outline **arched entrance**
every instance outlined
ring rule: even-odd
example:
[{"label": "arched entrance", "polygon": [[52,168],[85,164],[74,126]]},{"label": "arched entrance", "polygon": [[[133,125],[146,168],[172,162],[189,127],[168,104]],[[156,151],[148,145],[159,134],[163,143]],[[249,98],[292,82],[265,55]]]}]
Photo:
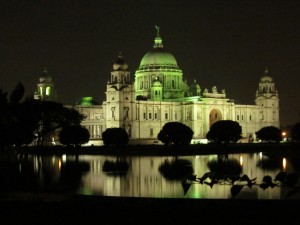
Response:
[{"label": "arched entrance", "polygon": [[222,120],[222,116],[221,112],[217,109],[212,109],[214,110],[211,110],[209,117],[209,124],[210,126],[214,123],[220,120]]}]

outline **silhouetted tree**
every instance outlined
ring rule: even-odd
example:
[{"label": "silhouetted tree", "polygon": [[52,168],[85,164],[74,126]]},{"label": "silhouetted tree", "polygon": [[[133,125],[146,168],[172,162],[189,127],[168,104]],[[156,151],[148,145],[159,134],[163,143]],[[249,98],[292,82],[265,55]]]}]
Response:
[{"label": "silhouetted tree", "polygon": [[104,145],[109,146],[114,146],[125,145],[128,143],[129,139],[129,137],[125,129],[121,128],[108,128],[103,132],[102,133],[102,137]]},{"label": "silhouetted tree", "polygon": [[37,138],[37,144],[41,145],[44,139],[58,129],[70,125],[79,125],[84,118],[84,116],[77,111],[71,108],[68,108],[59,103],[48,101],[36,100],[27,98],[24,102],[20,102],[24,94],[24,89],[23,84],[19,83],[8,98],[8,93],[0,90],[0,147],[8,146],[28,144]]},{"label": "silhouetted tree", "polygon": [[268,126],[261,128],[259,131],[255,132],[257,138],[263,141],[271,141],[280,142],[282,139],[282,133],[281,129],[278,128],[273,126]]},{"label": "silhouetted tree", "polygon": [[172,143],[176,146],[189,145],[193,136],[194,133],[192,129],[188,126],[182,123],[178,122],[168,122],[163,126],[161,131],[159,132],[157,136],[158,140],[159,140],[166,145],[168,145]]},{"label": "silhouetted tree", "polygon": [[32,100],[30,104],[32,104],[32,109],[34,109],[33,115],[34,115],[36,121],[36,125],[35,132],[37,136],[37,145],[43,145],[43,141],[57,130],[67,126],[76,125],[80,125],[80,124],[84,118],[84,115],[80,114],[77,110],[70,108],[64,106],[60,103],[50,101],[36,100]]},{"label": "silhouetted tree", "polygon": [[292,136],[292,140],[295,141],[300,141],[300,122],[297,122],[292,128],[292,132],[291,130]]},{"label": "silhouetted tree", "polygon": [[71,145],[80,146],[83,144],[88,143],[90,136],[89,132],[86,128],[81,126],[82,125],[73,125],[64,127],[63,128],[59,135],[59,139],[62,144],[69,146]]},{"label": "silhouetted tree", "polygon": [[230,120],[221,120],[216,122],[211,126],[211,127],[209,131],[206,136],[206,137],[210,142],[217,143],[225,143],[236,142],[243,137],[241,136],[242,132],[242,129],[238,122]]},{"label": "silhouetted tree", "polygon": [[0,146],[1,148],[8,147],[14,145],[20,146],[24,144],[28,144],[32,142],[35,138],[34,131],[34,121],[31,114],[26,102],[20,102],[24,94],[24,88],[22,83],[18,83],[8,98],[8,92],[4,92],[1,88],[0,93]]}]

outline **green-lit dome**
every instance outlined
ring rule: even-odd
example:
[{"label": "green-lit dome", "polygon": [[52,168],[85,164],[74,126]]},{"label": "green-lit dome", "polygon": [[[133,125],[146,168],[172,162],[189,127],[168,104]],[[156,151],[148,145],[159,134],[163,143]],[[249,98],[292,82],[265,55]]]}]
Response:
[{"label": "green-lit dome", "polygon": [[146,53],[142,59],[139,68],[139,70],[171,70],[179,70],[176,59],[175,58],[171,53],[166,51],[163,47],[162,40],[160,36],[158,34],[154,41],[154,45],[152,50]]},{"label": "green-lit dome", "polygon": [[99,103],[94,100],[93,97],[84,97],[80,99],[76,104],[76,105],[89,106],[95,105],[99,105]]},{"label": "green-lit dome", "polygon": [[141,61],[140,66],[140,67],[150,65],[173,66],[179,67],[177,66],[177,62],[175,58],[171,53],[167,52],[163,49],[154,49],[154,50],[149,52],[145,54]]},{"label": "green-lit dome", "polygon": [[136,96],[140,96],[146,99],[150,99],[154,101],[160,101],[168,99],[184,98],[184,91],[182,88],[182,71],[177,64],[175,57],[163,47],[162,39],[159,34],[159,27],[155,26],[157,33],[154,42],[153,49],[147,52],[142,59],[138,68],[135,73],[135,92]]}]

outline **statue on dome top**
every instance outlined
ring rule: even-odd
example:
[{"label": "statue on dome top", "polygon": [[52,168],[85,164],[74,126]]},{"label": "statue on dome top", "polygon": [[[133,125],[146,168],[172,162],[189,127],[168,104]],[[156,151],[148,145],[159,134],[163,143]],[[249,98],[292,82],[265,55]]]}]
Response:
[{"label": "statue on dome top", "polygon": [[157,36],[159,36],[159,31],[160,27],[156,25],[155,24],[155,28],[157,31]]}]

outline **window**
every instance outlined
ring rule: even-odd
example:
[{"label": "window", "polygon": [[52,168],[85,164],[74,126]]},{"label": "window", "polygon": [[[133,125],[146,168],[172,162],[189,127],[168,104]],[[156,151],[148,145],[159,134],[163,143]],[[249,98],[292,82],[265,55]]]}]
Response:
[{"label": "window", "polygon": [[46,95],[49,96],[50,96],[51,93],[50,92],[51,88],[50,87],[46,87]]},{"label": "window", "polygon": [[154,119],[157,119],[157,113],[154,113]]},{"label": "window", "polygon": [[152,119],[152,113],[149,113],[148,117],[149,115],[149,119]]},{"label": "window", "polygon": [[146,113],[144,111],[143,116],[143,118],[146,119]]},{"label": "window", "polygon": [[116,117],[115,116],[114,111],[115,111],[115,107],[113,107],[111,108],[112,114],[112,118]]},{"label": "window", "polygon": [[237,115],[237,120],[239,120],[239,115]]},{"label": "window", "polygon": [[152,138],[154,131],[153,133],[153,128],[150,128],[150,135]]},{"label": "window", "polygon": [[249,121],[252,121],[252,116],[250,114],[249,119]]},{"label": "window", "polygon": [[175,88],[175,82],[176,81],[172,80],[172,88]]},{"label": "window", "polygon": [[168,117],[168,113],[165,113],[165,118],[167,121]]},{"label": "window", "polygon": [[124,118],[128,118],[128,114],[129,108],[128,107],[124,107]]}]

